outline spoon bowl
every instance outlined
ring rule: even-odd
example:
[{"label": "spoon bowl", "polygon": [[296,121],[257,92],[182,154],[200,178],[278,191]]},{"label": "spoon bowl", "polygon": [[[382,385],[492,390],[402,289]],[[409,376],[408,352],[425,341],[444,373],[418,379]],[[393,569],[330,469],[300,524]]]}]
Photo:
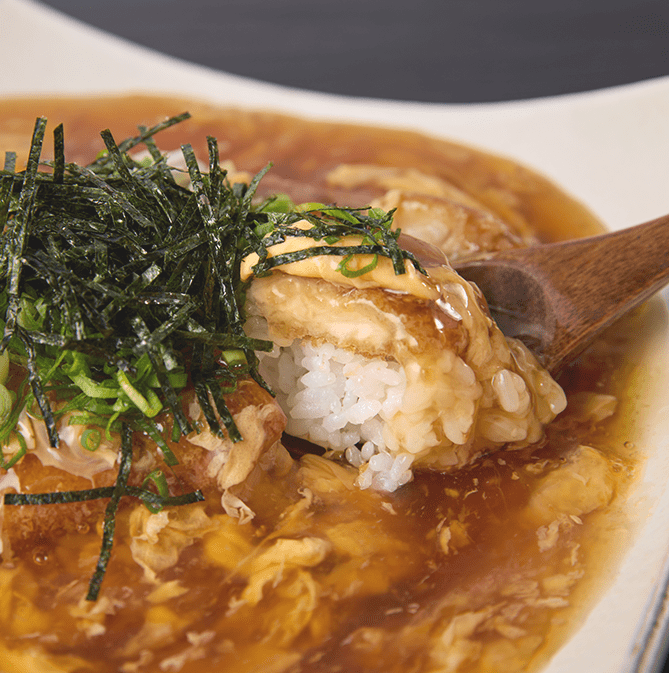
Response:
[{"label": "spoon bowl", "polygon": [[456,264],[455,268],[463,277],[477,285],[487,300],[492,315],[506,336],[522,339],[550,372],[556,374],[583,351],[597,335],[634,307],[646,300],[669,282],[669,215],[620,231],[586,238],[488,254],[485,258]]}]

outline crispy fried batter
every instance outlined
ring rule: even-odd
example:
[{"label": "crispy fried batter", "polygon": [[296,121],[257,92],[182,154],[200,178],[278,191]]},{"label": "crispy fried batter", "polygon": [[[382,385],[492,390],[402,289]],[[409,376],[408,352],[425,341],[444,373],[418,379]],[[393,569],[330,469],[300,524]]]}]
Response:
[{"label": "crispy fried batter", "polygon": [[[235,392],[224,397],[245,438],[234,445],[227,437],[216,437],[206,428],[194,394],[184,395],[185,410],[195,422],[197,429],[188,437],[169,445],[180,463],[171,469],[166,466],[156,445],[151,439],[137,432],[133,438],[133,465],[128,484],[140,487],[147,475],[155,469],[163,469],[172,495],[178,495],[199,489],[209,498],[220,498],[222,491],[244,480],[263,455],[279,441],[285,424],[285,416],[270,394],[252,380],[241,380]],[[99,499],[79,503],[32,506],[5,506],[2,532],[5,557],[11,549],[16,552],[26,545],[34,545],[58,538],[66,533],[87,530],[102,520],[108,499]],[[43,464],[40,459],[39,432],[36,450],[28,453],[14,468],[23,493],[41,493],[83,490],[114,485],[117,469],[105,469],[88,478],[71,474],[63,469]],[[131,498],[122,499],[121,506],[133,502]],[[169,431],[169,420],[163,419],[164,423]]]}]

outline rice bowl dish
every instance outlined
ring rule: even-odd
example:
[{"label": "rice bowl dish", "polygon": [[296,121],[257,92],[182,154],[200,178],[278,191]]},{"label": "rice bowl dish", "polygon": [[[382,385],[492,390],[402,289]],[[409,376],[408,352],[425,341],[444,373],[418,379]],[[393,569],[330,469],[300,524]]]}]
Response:
[{"label": "rice bowl dish", "polygon": [[[88,503],[30,504],[19,495],[114,488],[127,436],[114,433],[109,443],[80,442],[88,427],[60,421],[59,435],[71,454],[68,464],[53,462],[67,453],[51,450],[37,413],[23,419],[29,441],[22,459],[9,466],[19,440],[4,446],[0,486],[5,496],[0,598],[3,602],[0,659],[9,671],[172,671],[219,670],[252,671],[412,670],[431,671],[536,670],[560,647],[599,591],[601,572],[626,545],[625,496],[637,477],[641,457],[629,445],[625,361],[644,312],[605,337],[555,384],[523,346],[507,341],[486,315],[485,302],[445,264],[414,275],[422,290],[379,284],[367,257],[358,276],[302,273],[299,262],[253,278],[246,292],[244,334],[256,344],[272,339],[269,348],[256,350],[261,377],[276,396],[244,377],[224,399],[243,441],[213,432],[203,402],[189,385],[178,402],[193,430],[172,441],[170,421],[160,415],[157,424],[177,462],[166,470],[167,496],[148,476],[164,463],[164,454],[151,431],[134,430],[127,487],[151,492],[143,502],[123,495],[116,517],[116,537],[97,601],[86,601],[86,591],[98,558],[108,494]],[[229,184],[247,185],[268,159],[276,163],[259,184],[256,203],[284,193],[305,212],[323,213],[329,202],[354,209],[397,207],[395,224],[406,232],[417,219],[425,239],[452,258],[554,238],[566,211],[584,232],[598,230],[597,220],[560,190],[521,166],[452,144],[381,130],[312,123],[261,113],[212,109],[188,102],[193,115],[185,131],[167,130],[167,147],[193,141],[201,164],[208,154],[195,144],[207,135],[218,136]],[[85,119],[76,126],[72,161],[92,161],[99,149],[91,139],[104,123],[110,101],[88,102]],[[142,116],[126,123],[148,125],[183,108],[183,101],[145,100]],[[201,492],[204,499],[152,511],[147,505],[168,502],[178,492]],[[67,101],[41,103],[53,120],[73,114]],[[32,104],[19,102],[4,118],[27,119]],[[121,127],[128,116],[122,100],[115,102]],[[293,436],[317,445],[304,451]],[[147,170],[139,158],[132,170]]]}]

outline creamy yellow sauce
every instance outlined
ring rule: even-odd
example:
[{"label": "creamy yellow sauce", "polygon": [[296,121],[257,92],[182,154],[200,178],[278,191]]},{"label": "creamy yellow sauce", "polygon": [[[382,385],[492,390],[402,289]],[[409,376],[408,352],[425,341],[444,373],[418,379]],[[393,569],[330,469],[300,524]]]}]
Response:
[{"label": "creamy yellow sauce", "polygon": [[[312,278],[320,278],[335,283],[358,288],[382,287],[392,291],[402,292],[423,299],[436,299],[440,294],[429,278],[421,274],[411,262],[406,262],[404,274],[399,275],[394,272],[391,259],[368,254],[361,254],[353,257],[346,267],[352,272],[371,267],[365,274],[344,276],[336,269],[342,257],[328,256],[313,256],[300,261],[281,265],[281,272],[291,275]],[[294,237],[268,248],[268,258],[321,246],[323,242],[310,238],[303,238]],[[240,272],[241,279],[245,281],[253,276],[253,266],[259,262],[258,253],[253,253],[242,261]],[[342,248],[362,245],[362,237],[348,236],[340,239],[335,245]],[[295,228],[311,228],[307,221],[296,223]]]}]

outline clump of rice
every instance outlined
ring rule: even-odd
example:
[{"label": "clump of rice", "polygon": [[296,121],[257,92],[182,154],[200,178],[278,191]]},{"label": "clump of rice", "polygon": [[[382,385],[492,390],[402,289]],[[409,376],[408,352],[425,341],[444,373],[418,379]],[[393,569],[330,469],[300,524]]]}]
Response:
[{"label": "clump of rice", "polygon": [[260,354],[260,373],[276,392],[277,400],[288,416],[287,432],[344,455],[350,464],[360,469],[358,487],[393,491],[411,479],[414,456],[408,453],[393,455],[386,451],[385,424],[401,407],[407,383],[404,371],[397,362],[368,358],[328,344],[316,345],[308,341],[295,339],[289,346],[275,347],[271,353]]}]

